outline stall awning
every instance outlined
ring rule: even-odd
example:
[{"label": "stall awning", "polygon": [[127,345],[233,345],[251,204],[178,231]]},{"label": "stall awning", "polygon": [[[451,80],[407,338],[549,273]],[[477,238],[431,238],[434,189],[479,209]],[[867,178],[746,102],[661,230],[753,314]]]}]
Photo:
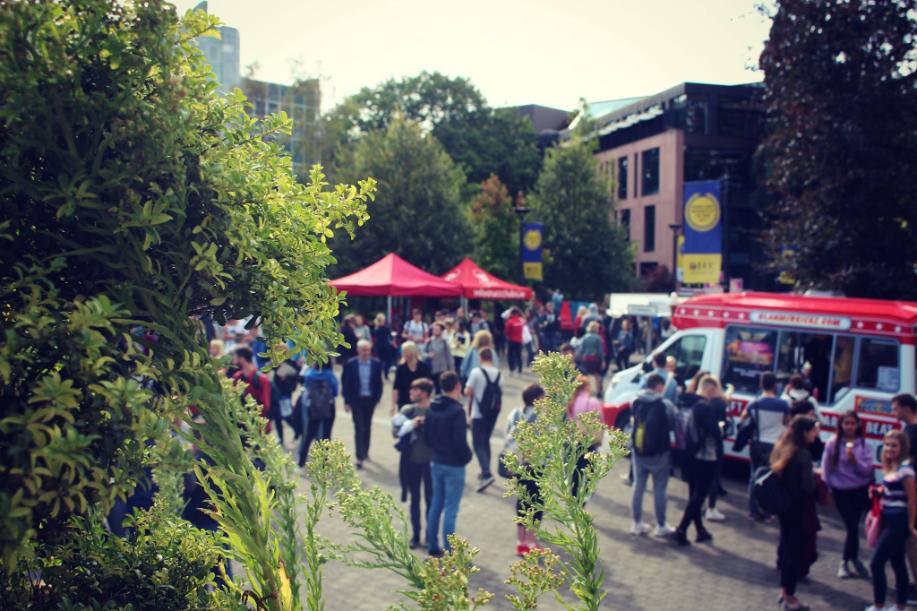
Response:
[{"label": "stall awning", "polygon": [[517,300],[529,300],[532,296],[532,290],[528,287],[513,284],[493,276],[481,268],[469,258],[465,258],[454,268],[442,276],[444,280],[457,283],[461,286],[463,296],[470,299]]},{"label": "stall awning", "polygon": [[379,296],[460,297],[463,289],[456,283],[447,281],[426,272],[409,263],[394,253],[390,253],[381,259],[361,270],[354,273],[331,281],[331,285],[340,290],[345,290],[350,296]]}]

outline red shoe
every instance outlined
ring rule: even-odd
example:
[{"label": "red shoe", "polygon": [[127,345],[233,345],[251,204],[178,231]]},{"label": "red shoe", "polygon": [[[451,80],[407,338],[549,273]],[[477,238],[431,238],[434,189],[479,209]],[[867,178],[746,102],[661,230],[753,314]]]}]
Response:
[{"label": "red shoe", "polygon": [[517,545],[516,552],[517,556],[522,557],[523,557],[531,551],[530,547],[526,545]]}]

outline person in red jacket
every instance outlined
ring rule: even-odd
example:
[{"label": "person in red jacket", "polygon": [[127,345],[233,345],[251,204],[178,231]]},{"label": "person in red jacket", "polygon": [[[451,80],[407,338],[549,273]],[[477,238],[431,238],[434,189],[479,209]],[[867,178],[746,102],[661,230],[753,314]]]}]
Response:
[{"label": "person in red jacket", "polygon": [[266,427],[267,432],[271,432],[271,423],[269,419],[269,414],[271,402],[271,382],[267,375],[260,371],[254,361],[254,355],[252,349],[247,346],[241,346],[234,351],[233,365],[238,367],[238,371],[232,376],[233,380],[242,380],[246,385],[242,395],[243,399],[248,395],[252,396],[257,403],[262,406],[262,416],[268,420]]},{"label": "person in red jacket", "polygon": [[504,326],[504,333],[507,344],[507,358],[511,375],[515,369],[521,376],[522,368],[523,327],[526,323],[521,311],[518,307],[512,307],[508,312],[508,317]]}]

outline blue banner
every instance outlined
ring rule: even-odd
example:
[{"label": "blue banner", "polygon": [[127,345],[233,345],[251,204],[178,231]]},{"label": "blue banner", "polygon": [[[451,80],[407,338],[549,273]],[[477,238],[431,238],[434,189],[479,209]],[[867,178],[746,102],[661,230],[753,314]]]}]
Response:
[{"label": "blue banner", "polygon": [[539,281],[543,280],[542,258],[544,227],[542,223],[524,223],[522,229],[522,242],[521,246],[522,250],[523,274],[525,279]]},{"label": "blue banner", "polygon": [[693,181],[684,183],[684,241],[683,250],[684,280],[685,284],[714,284],[720,282],[722,263],[722,248],[723,230],[720,181]]}]

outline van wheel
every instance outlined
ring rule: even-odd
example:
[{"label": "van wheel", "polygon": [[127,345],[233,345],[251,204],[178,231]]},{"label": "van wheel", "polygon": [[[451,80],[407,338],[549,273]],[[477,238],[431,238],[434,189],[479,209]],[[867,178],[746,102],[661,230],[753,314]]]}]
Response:
[{"label": "van wheel", "polygon": [[622,431],[628,435],[630,435],[632,428],[631,417],[631,413],[630,409],[626,409],[618,414],[617,418],[616,418],[614,427]]}]

